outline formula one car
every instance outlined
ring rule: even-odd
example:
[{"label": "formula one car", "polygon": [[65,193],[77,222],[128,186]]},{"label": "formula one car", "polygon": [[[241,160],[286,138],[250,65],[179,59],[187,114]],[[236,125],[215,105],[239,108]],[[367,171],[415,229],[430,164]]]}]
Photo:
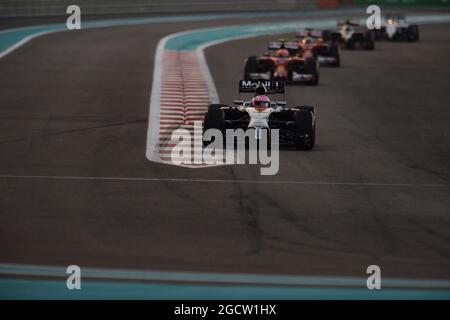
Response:
[{"label": "formula one car", "polygon": [[340,66],[340,57],[339,48],[336,42],[329,41],[325,43],[323,36],[323,32],[319,30],[306,29],[298,32],[296,36],[299,40],[299,51],[306,50],[312,50],[313,55],[321,66],[331,66],[336,67]]},{"label": "formula one car", "polygon": [[300,54],[298,53],[299,46],[297,41],[270,41],[267,49],[272,51],[276,50],[275,55],[267,54],[260,56],[250,56],[245,60],[244,71],[244,80],[255,80],[259,79],[268,80],[280,80],[284,81],[288,84],[299,83],[303,83],[313,85],[317,85],[319,81],[319,67],[317,62],[313,55],[309,52],[305,51]]},{"label": "formula one car", "polygon": [[235,100],[233,106],[218,104],[214,104],[210,105],[204,119],[204,131],[212,128],[220,130],[223,134],[225,139],[225,129],[232,129],[255,130],[255,138],[260,139],[262,130],[266,130],[270,133],[271,129],[279,129],[279,144],[294,145],[299,149],[310,150],[315,146],[316,132],[316,113],[314,107],[308,106],[296,106],[292,108],[288,108],[285,101],[270,100],[268,95],[285,94],[285,85],[283,81],[259,80],[241,80],[239,83],[239,99],[242,93],[247,93],[252,94],[252,98],[248,100]]},{"label": "formula one car", "polygon": [[374,33],[366,28],[362,26],[358,23],[351,22],[350,20],[345,20],[347,21],[338,24],[339,29],[337,31],[333,31],[325,30],[323,33],[323,37],[325,41],[329,40],[333,42],[337,42],[341,48],[349,50],[356,49],[373,50],[375,47],[374,37]]},{"label": "formula one car", "polygon": [[398,15],[390,14],[385,17],[382,21],[381,29],[375,29],[375,39],[378,40],[406,41],[414,42],[419,40],[419,30],[418,25],[408,23],[404,15]]}]

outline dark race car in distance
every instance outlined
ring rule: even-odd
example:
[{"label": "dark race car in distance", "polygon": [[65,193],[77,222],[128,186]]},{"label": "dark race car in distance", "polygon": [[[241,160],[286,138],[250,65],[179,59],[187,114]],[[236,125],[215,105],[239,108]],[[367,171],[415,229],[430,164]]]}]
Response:
[{"label": "dark race car in distance", "polygon": [[349,19],[344,22],[338,22],[338,29],[334,31],[326,30],[322,33],[324,40],[327,41],[337,42],[341,49],[351,50],[356,49],[370,50],[374,50],[375,46],[375,41],[374,32],[366,27],[362,26],[358,23],[352,22]]},{"label": "dark race car in distance", "polygon": [[400,14],[387,14],[382,20],[382,24],[381,29],[375,29],[374,31],[376,40],[406,41],[414,42],[419,40],[419,29],[418,25],[414,24],[409,24],[405,16]]}]

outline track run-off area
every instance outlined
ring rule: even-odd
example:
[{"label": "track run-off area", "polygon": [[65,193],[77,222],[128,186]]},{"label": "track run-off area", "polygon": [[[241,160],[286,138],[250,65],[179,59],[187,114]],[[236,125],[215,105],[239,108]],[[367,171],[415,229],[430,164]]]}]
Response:
[{"label": "track run-off area", "polygon": [[[169,137],[174,128],[192,129],[193,121],[201,121],[210,102],[231,103],[237,94],[237,82],[241,77],[244,57],[265,51],[267,42],[277,34],[290,34],[303,27],[332,28],[342,13],[325,12],[263,16],[222,15],[126,19],[87,23],[81,31],[63,32],[61,24],[0,31],[0,72],[5,75],[1,81],[0,202],[1,247],[0,252],[0,298],[17,298],[243,298],[446,298],[450,297],[449,199],[448,128],[448,94],[443,86],[450,70],[450,59],[441,55],[450,48],[449,15],[440,13],[412,14],[408,18],[423,25],[420,43],[378,43],[375,52],[342,52],[343,64],[339,69],[322,69],[319,87],[288,87],[288,103],[316,105],[319,116],[319,146],[311,153],[290,150],[280,151],[280,173],[273,177],[261,177],[257,167],[244,165],[193,169],[171,165]],[[80,292],[66,290],[65,265],[81,265],[86,279]],[[365,286],[367,265],[376,264],[382,267],[384,290],[370,292]]]}]

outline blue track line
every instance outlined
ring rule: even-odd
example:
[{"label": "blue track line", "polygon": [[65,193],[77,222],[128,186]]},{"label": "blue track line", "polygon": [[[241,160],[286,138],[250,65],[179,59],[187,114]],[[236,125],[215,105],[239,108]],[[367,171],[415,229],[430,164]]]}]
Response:
[{"label": "blue track line", "polygon": [[268,300],[300,300],[319,299],[323,300],[336,299],[363,300],[396,299],[420,300],[425,299],[450,299],[450,290],[404,289],[393,289],[369,290],[365,288],[304,287],[248,285],[187,284],[146,283],[115,281],[94,281],[90,280],[82,281],[80,290],[67,290],[65,279],[57,280],[15,279],[5,278],[0,280],[0,299],[4,300],[15,299],[62,299],[66,300],[87,299],[124,299],[157,300],[171,299],[178,300],[214,300],[218,299],[237,300],[255,299]]},{"label": "blue track line", "polygon": [[68,290],[66,286],[67,275],[65,267],[6,264],[0,264],[0,299],[174,299],[306,299],[443,299],[450,300],[450,280],[381,279],[382,290],[367,290],[365,278],[304,276],[298,275],[270,275],[219,273],[160,271],[119,270],[89,268],[81,267],[81,290]]}]

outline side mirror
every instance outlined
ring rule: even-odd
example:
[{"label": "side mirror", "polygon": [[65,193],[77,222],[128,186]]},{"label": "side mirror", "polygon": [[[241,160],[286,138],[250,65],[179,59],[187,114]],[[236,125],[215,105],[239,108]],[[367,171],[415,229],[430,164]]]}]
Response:
[{"label": "side mirror", "polygon": [[235,106],[239,106],[244,104],[244,100],[234,100],[233,103]]},{"label": "side mirror", "polygon": [[286,107],[286,102],[284,101],[276,101],[277,106],[285,108],[283,107]]}]

